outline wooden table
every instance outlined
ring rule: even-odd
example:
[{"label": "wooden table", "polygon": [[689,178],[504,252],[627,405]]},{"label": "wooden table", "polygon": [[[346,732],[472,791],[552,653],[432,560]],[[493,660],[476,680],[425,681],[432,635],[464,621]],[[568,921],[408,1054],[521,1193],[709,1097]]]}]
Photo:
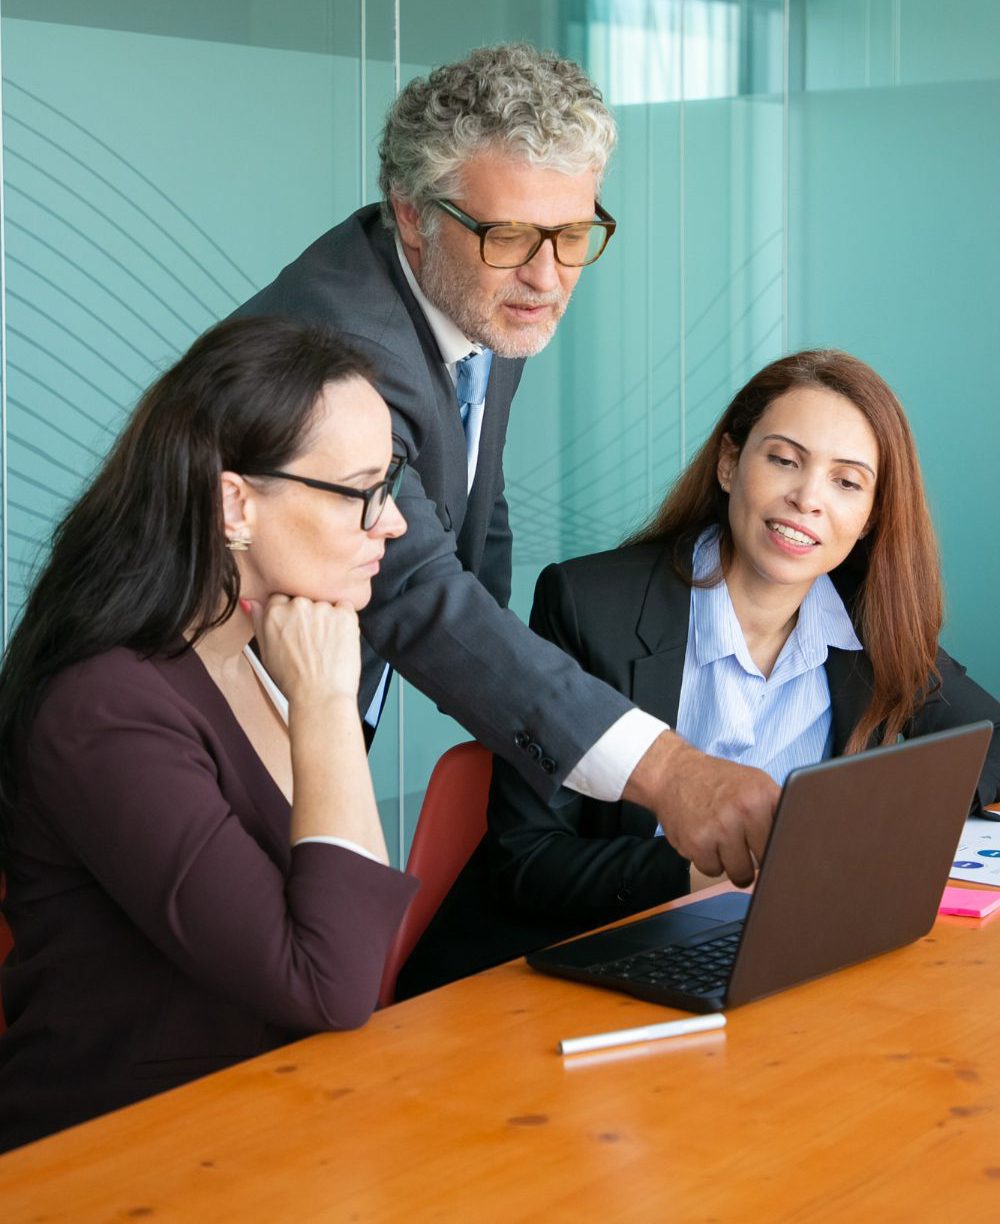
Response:
[{"label": "wooden table", "polygon": [[625,996],[536,975],[520,961],[379,1013],[361,1032],[317,1036],[0,1158],[0,1219],[4,1223],[113,1220],[194,1221],[680,1221],[769,1223],[773,1221],[997,1221],[1000,1210],[1000,919],[941,918],[928,937],[902,950],[731,1012],[727,1031],[564,1060],[555,1051],[559,1038],[653,1022],[677,1014]]}]

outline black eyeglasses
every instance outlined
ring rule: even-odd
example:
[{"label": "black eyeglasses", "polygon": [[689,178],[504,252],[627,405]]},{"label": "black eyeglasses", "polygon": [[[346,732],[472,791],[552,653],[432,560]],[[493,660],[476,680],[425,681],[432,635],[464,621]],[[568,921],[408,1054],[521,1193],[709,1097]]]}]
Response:
[{"label": "black eyeglasses", "polygon": [[616,222],[600,204],[595,205],[596,221],[576,222],[554,227],[546,227],[518,221],[480,222],[468,215],[449,200],[437,199],[433,203],[480,238],[480,257],[488,266],[507,269],[522,266],[532,259],[546,240],[551,240],[556,261],[566,267],[582,267],[593,263],[600,257],[616,228]]},{"label": "black eyeglasses", "polygon": [[361,527],[367,532],[377,524],[389,498],[397,495],[407,464],[407,457],[394,454],[384,479],[365,489],[361,489],[323,481],[279,470],[267,470],[254,473],[244,473],[245,476],[255,476],[288,480],[331,493],[362,500]]}]

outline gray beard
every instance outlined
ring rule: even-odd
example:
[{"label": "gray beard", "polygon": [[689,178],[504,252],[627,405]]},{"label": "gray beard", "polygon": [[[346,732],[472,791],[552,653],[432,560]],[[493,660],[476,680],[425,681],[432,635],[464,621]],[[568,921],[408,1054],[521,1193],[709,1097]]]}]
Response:
[{"label": "gray beard", "polygon": [[[431,241],[425,245],[418,282],[427,299],[451,319],[469,340],[485,345],[499,356],[507,358],[531,357],[541,351],[551,339],[568,304],[570,295],[559,290],[546,294],[534,294],[523,288],[508,287],[486,296],[472,272],[443,253],[439,245]],[[494,317],[495,307],[512,300],[524,305],[555,305],[555,315],[546,324],[524,329],[524,335],[512,334],[497,326]]]}]

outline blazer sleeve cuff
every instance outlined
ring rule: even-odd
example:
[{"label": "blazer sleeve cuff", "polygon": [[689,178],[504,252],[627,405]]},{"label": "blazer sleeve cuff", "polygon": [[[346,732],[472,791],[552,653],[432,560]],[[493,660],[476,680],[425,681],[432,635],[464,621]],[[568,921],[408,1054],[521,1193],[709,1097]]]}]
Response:
[{"label": "blazer sleeve cuff", "polygon": [[334,845],[358,854],[374,862],[382,862],[378,857],[357,843],[351,840],[333,836],[315,835],[301,838],[294,842],[293,846],[314,843]]}]

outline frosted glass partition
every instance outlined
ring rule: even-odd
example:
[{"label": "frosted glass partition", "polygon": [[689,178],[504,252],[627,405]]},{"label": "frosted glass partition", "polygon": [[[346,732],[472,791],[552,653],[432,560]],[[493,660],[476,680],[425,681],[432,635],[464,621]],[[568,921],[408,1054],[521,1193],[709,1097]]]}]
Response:
[{"label": "frosted glass partition", "polygon": [[[992,458],[999,440],[991,356],[997,340],[993,299],[1000,261],[993,239],[1000,170],[1000,7],[988,0],[746,0],[516,0],[477,7],[444,0],[171,0],[0,0],[3,71],[6,413],[2,437],[4,617],[13,620],[55,518],[106,450],[140,389],[199,333],[267,281],[317,235],[375,194],[377,129],[398,82],[482,43],[517,38],[572,54],[587,66],[617,111],[622,139],[602,197],[620,227],[602,262],[585,272],[555,341],[528,365],[511,417],[506,481],[515,536],[514,607],[526,616],[536,575],[548,561],[613,545],[652,510],[739,384],[784,349],[819,344],[848,348],[876,364],[897,387],[912,414],[942,539],[949,598],[946,643],[987,686],[1000,691]],[[391,848],[403,860],[429,770],[441,750],[467,734],[410,687],[396,683],[371,759]]]},{"label": "frosted glass partition", "polygon": [[793,97],[789,113],[789,343],[794,347],[829,343],[856,352],[885,374],[907,406],[919,448],[941,543],[947,594],[945,644],[991,692],[1000,693],[1000,569],[997,565],[996,455],[1000,444],[994,364],[998,332],[995,287],[1000,269],[1000,250],[996,242],[996,202],[1000,195],[1000,7],[989,0],[967,0],[943,7],[928,0],[811,0],[799,9],[805,55],[802,92]]}]

